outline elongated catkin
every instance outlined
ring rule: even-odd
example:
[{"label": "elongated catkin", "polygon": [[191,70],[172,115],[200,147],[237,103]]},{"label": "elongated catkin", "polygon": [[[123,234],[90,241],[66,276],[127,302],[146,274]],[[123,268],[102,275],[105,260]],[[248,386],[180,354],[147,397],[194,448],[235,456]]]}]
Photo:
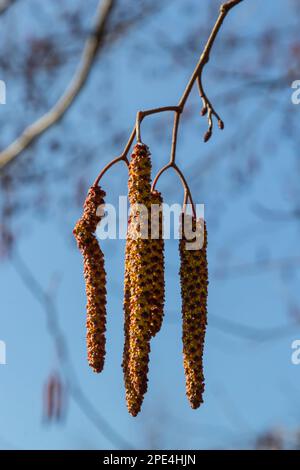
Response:
[{"label": "elongated catkin", "polygon": [[181,265],[180,266],[180,273],[182,304],[182,334],[183,346],[184,366],[186,381],[186,393],[192,408],[197,409],[203,401],[204,386],[203,361],[203,354],[207,317],[208,272],[206,251],[207,249],[207,236],[206,225],[203,220],[196,220],[193,216],[185,215],[183,221],[189,221],[194,229],[202,231],[203,246],[199,243],[197,249],[187,250],[188,243],[184,234],[180,240],[179,244]]},{"label": "elongated catkin", "polygon": [[[124,336],[125,336],[122,366],[123,370],[127,405],[129,411],[133,416],[137,415],[141,408],[142,400],[138,398],[133,384],[129,368],[130,350],[130,302],[131,296],[130,271],[131,265],[130,261],[133,254],[132,251],[132,241],[127,235],[125,257],[125,267],[124,290],[124,301],[123,305],[124,313]],[[128,228],[130,225],[130,218],[128,222]]]},{"label": "elongated catkin", "polygon": [[86,286],[87,302],[87,318],[86,322],[87,332],[87,342],[88,362],[95,372],[101,372],[104,366],[105,352],[106,309],[106,274],[104,264],[104,257],[94,233],[98,224],[102,217],[97,211],[98,207],[104,205],[104,199],[105,193],[99,186],[92,186],[89,191],[84,206],[84,211],[82,216],[77,222],[73,231],[75,237],[79,248],[82,253],[84,260],[84,274]]},{"label": "elongated catkin", "polygon": [[160,192],[154,190],[151,194],[151,228],[150,232],[151,240],[151,253],[152,275],[152,286],[151,311],[152,309],[151,318],[151,333],[153,337],[160,331],[163,319],[164,311],[165,290],[164,269],[164,250],[163,227],[163,217],[162,208],[163,200]]},{"label": "elongated catkin", "polygon": [[147,390],[147,378],[150,348],[151,328],[151,282],[152,278],[151,261],[151,242],[148,236],[148,226],[146,230],[146,238],[141,237],[144,221],[141,208],[136,205],[143,205],[148,212],[150,208],[151,172],[151,163],[149,151],[145,144],[137,144],[134,148],[129,168],[128,192],[131,212],[128,228],[126,248],[124,308],[125,320],[125,340],[123,360],[124,379],[126,391],[126,397],[128,409],[133,416],[137,415],[140,410],[144,395]]}]

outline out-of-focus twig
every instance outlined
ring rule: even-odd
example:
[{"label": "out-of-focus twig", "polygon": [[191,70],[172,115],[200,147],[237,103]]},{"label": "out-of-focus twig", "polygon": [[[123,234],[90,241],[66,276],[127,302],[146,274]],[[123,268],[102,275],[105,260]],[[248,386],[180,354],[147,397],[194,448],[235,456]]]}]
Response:
[{"label": "out-of-focus twig", "polygon": [[[143,7],[142,11],[135,12],[128,18],[117,19],[114,23],[112,28],[105,28],[108,22],[108,13],[110,17],[110,11],[104,5],[112,2],[104,0],[102,11],[99,5],[99,13],[96,17],[96,23],[92,31],[87,33],[88,35],[79,66],[71,82],[62,96],[53,107],[53,108],[36,121],[27,127],[20,136],[15,139],[9,146],[0,152],[0,170],[12,161],[32,144],[45,132],[63,118],[65,114],[72,105],[86,82],[97,56],[104,46],[110,46],[135,25],[140,23],[147,17],[160,11],[168,5],[167,0],[163,4],[157,1]],[[101,24],[99,15],[102,12],[107,15]],[[101,31],[100,31],[102,23],[105,23]],[[96,38],[98,42],[94,40]]]},{"label": "out-of-focus twig", "polygon": [[11,259],[11,262],[19,277],[23,283],[33,296],[41,305],[46,315],[47,327],[49,334],[53,341],[56,352],[60,360],[61,365],[70,395],[84,414],[111,444],[121,449],[130,449],[134,447],[101,415],[88,398],[83,391],[77,378],[70,356],[66,339],[58,321],[59,316],[56,305],[52,297],[39,283],[19,253],[17,247],[14,247],[14,252]]},{"label": "out-of-focus twig", "polygon": [[0,15],[2,15],[7,12],[7,11],[12,5],[16,3],[17,0],[0,0]]},{"label": "out-of-focus twig", "polygon": [[273,220],[277,222],[281,220],[282,221],[292,221],[296,220],[300,218],[300,208],[297,207],[290,210],[289,211],[276,208],[276,209],[266,207],[260,203],[256,203],[253,207],[253,211],[260,217],[264,220],[268,219],[269,220]]},{"label": "out-of-focus twig", "polygon": [[105,33],[107,24],[115,4],[115,0],[100,0],[98,6],[95,21],[95,26],[86,41],[79,66],[71,82],[64,93],[54,106],[45,114],[39,119],[25,129],[21,135],[5,149],[0,154],[0,169],[10,162],[39,137],[50,127],[61,119],[79,94],[89,75],[97,55],[104,44]]},{"label": "out-of-focus twig", "polygon": [[257,342],[263,342],[281,338],[287,335],[291,334],[295,327],[299,328],[299,323],[295,322],[281,326],[274,327],[260,328],[243,324],[238,322],[234,321],[212,314],[210,314],[209,319],[211,326],[217,329],[222,332],[227,334],[245,339],[251,340]]},{"label": "out-of-focus twig", "polygon": [[236,265],[230,266],[226,266],[218,267],[215,271],[213,276],[217,279],[223,279],[237,276],[246,275],[254,275],[264,271],[276,270],[281,269],[285,269],[293,267],[300,267],[300,256],[288,256],[283,258],[273,259],[265,259],[257,261],[241,263]]},{"label": "out-of-focus twig", "polygon": [[182,94],[177,105],[170,105],[144,110],[139,110],[136,115],[136,122],[124,149],[122,153],[111,161],[99,174],[94,184],[98,184],[101,178],[108,168],[122,160],[125,160],[135,138],[138,143],[142,143],[141,132],[141,124],[145,117],[166,112],[174,112],[174,121],[172,135],[171,149],[169,162],[160,169],[153,180],[152,187],[152,191],[154,191],[157,183],[162,174],[172,167],[178,175],[183,187],[185,196],[184,199],[184,208],[189,198],[194,216],[196,212],[189,186],[182,172],[176,163],[176,159],[177,139],[181,116],[194,85],[197,80],[200,87],[200,94],[202,99],[209,108],[208,112],[210,127],[204,138],[206,143],[212,135],[212,115],[217,116],[219,121],[219,127],[223,130],[224,124],[215,111],[212,104],[208,99],[204,91],[202,84],[202,76],[205,65],[210,61],[210,54],[216,39],[227,15],[231,9],[242,2],[244,0],[228,0],[220,6],[219,13],[207,40],[202,53]]}]

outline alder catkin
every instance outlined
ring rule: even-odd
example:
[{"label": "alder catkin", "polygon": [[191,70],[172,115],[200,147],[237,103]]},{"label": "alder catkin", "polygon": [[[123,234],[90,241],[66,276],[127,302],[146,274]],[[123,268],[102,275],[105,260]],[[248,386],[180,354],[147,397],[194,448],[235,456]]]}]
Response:
[{"label": "alder catkin", "polygon": [[94,233],[99,222],[104,215],[97,212],[99,206],[104,207],[104,199],[105,193],[99,186],[92,186],[89,191],[84,206],[84,211],[82,216],[77,222],[73,231],[75,237],[79,248],[82,253],[84,260],[84,274],[86,286],[87,302],[87,318],[86,322],[87,332],[87,344],[88,362],[95,372],[101,372],[104,366],[105,352],[106,309],[106,274],[104,264],[104,257]]},{"label": "alder catkin", "polygon": [[[142,400],[138,399],[132,382],[129,367],[130,343],[130,300],[131,296],[130,275],[130,262],[131,256],[132,240],[127,236],[126,244],[125,259],[125,267],[124,290],[124,302],[123,306],[124,310],[124,334],[125,338],[123,356],[122,368],[123,368],[125,388],[126,392],[126,399],[129,412],[135,417],[141,409]],[[130,218],[127,225],[130,226]]]},{"label": "alder catkin", "polygon": [[151,328],[151,290],[152,286],[151,251],[151,241],[148,236],[148,225],[145,229],[146,237],[142,238],[143,227],[145,221],[141,212],[141,204],[149,212],[151,201],[151,165],[150,154],[147,146],[143,144],[137,144],[134,148],[129,168],[128,192],[131,211],[128,228],[126,246],[125,273],[124,310],[125,318],[125,340],[123,360],[124,379],[126,391],[126,397],[128,409],[133,416],[137,415],[140,410],[144,395],[147,390],[147,378],[150,348]]},{"label": "alder catkin", "polygon": [[207,236],[206,225],[203,220],[197,220],[193,217],[189,215],[184,215],[184,223],[188,218],[195,232],[196,227],[202,234],[201,240],[196,249],[187,249],[188,243],[183,233],[179,244],[181,265],[180,266],[180,274],[182,305],[182,314],[183,328],[182,332],[183,348],[184,366],[186,381],[186,393],[192,408],[197,409],[203,401],[204,384],[203,365],[203,354],[207,317],[208,272],[206,251],[207,249]]},{"label": "alder catkin", "polygon": [[151,333],[153,337],[160,331],[163,319],[164,311],[165,290],[164,269],[164,250],[163,227],[163,217],[162,208],[163,200],[160,192],[156,191],[151,192],[151,252],[152,274],[152,287],[151,310]]}]

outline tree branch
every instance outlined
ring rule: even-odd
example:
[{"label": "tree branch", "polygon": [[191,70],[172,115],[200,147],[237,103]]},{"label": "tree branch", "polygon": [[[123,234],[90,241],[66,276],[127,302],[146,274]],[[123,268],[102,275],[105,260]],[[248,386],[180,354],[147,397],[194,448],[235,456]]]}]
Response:
[{"label": "tree branch", "polygon": [[4,150],[0,154],[0,170],[15,158],[45,132],[50,127],[59,121],[73,103],[87,80],[96,57],[104,42],[103,40],[105,35],[106,26],[112,11],[115,5],[115,0],[100,0],[98,4],[93,31],[87,39],[82,54],[80,63],[71,82],[64,93],[54,106],[49,111],[36,121],[25,129],[21,135]]},{"label": "tree branch", "polygon": [[0,15],[2,15],[7,12],[7,10],[18,0],[0,0]]},{"label": "tree branch", "polygon": [[283,325],[266,328],[260,328],[244,324],[221,317],[216,315],[210,314],[210,320],[211,326],[226,334],[245,339],[251,340],[257,342],[264,342],[276,339],[281,339],[282,337],[290,335],[293,331],[299,327],[299,323],[295,322]]},{"label": "tree branch", "polygon": [[224,124],[214,109],[211,103],[204,92],[202,84],[202,75],[204,67],[209,61],[210,53],[217,36],[228,13],[231,9],[244,0],[229,0],[220,6],[219,14],[214,25],[201,55],[177,105],[167,106],[144,110],[137,111],[135,126],[131,134],[124,150],[122,154],[112,160],[99,174],[95,181],[94,185],[98,184],[101,178],[110,167],[122,160],[128,163],[127,156],[135,137],[138,143],[142,143],[141,132],[141,124],[144,118],[151,115],[169,111],[174,112],[174,122],[173,126],[171,150],[169,162],[161,168],[155,177],[151,189],[153,191],[161,175],[171,167],[179,174],[184,190],[184,209],[189,198],[194,216],[197,216],[190,189],[184,176],[176,164],[176,156],[177,138],[181,114],[183,113],[186,103],[194,85],[197,80],[200,87],[200,95],[206,106],[209,106],[208,112],[209,118],[209,130],[206,134],[204,139],[207,143],[212,133],[212,115],[217,116],[220,129],[224,129]]}]

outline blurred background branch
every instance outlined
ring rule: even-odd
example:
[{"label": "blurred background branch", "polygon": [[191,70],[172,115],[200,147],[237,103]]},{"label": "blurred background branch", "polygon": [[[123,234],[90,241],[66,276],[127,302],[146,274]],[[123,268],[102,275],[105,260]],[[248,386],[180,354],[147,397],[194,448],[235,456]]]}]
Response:
[{"label": "blurred background branch", "polygon": [[84,392],[77,378],[70,356],[67,342],[63,332],[59,324],[59,315],[54,300],[54,293],[45,291],[33,274],[19,253],[17,247],[15,247],[13,256],[11,260],[13,266],[23,283],[43,309],[46,317],[47,327],[48,332],[52,340],[59,362],[62,371],[67,384],[67,390],[71,397],[90,422],[94,425],[111,444],[117,448],[123,448],[130,449],[134,447],[101,415],[96,406],[93,405]]},{"label": "blurred background branch", "polygon": [[81,90],[87,79],[96,57],[104,43],[105,30],[114,6],[114,0],[100,0],[97,9],[94,28],[87,39],[84,47],[79,65],[72,80],[64,93],[51,110],[24,130],[21,135],[4,150],[0,152],[0,169],[2,168],[22,152],[27,147],[51,126],[60,120],[71,105]]},{"label": "blurred background branch", "polygon": [[7,11],[11,6],[15,4],[17,0],[0,0],[0,15],[1,15],[7,12]]}]

